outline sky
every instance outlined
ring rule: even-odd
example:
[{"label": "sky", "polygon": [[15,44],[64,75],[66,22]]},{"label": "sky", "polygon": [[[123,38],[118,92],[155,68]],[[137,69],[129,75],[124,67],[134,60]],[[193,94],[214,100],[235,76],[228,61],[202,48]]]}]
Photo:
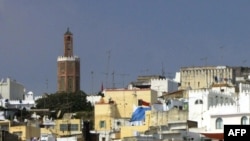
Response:
[{"label": "sky", "polygon": [[44,0],[39,1],[29,0],[0,0],[0,79],[9,77],[24,85],[27,91],[33,91],[35,95],[41,95],[44,93],[55,93],[57,90],[57,57],[63,55],[63,36],[68,27],[73,34],[74,55],[80,57],[81,63],[81,90],[88,94],[96,93],[100,91],[102,83],[106,89],[111,87],[120,88],[125,87],[129,82],[134,81],[141,75],[163,75],[170,78],[174,77],[176,72],[180,71],[181,67],[202,66],[249,66],[250,42],[250,1],[246,0],[237,1],[231,0],[211,0],[207,1],[195,0],[107,0],[103,1],[97,0],[73,0],[75,1],[63,0],[58,1]]}]

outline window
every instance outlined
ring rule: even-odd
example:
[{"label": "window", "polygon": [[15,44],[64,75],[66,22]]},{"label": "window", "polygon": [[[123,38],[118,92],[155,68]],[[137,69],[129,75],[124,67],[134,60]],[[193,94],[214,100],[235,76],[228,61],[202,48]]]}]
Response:
[{"label": "window", "polygon": [[203,101],[201,99],[197,99],[195,102],[195,104],[203,104]]},{"label": "window", "polygon": [[105,121],[100,121],[99,124],[100,129],[101,128],[105,128]]},{"label": "window", "polygon": [[68,124],[60,124],[60,131],[68,131]]},{"label": "window", "polygon": [[220,102],[222,105],[223,101],[223,97],[221,97],[221,100]]},{"label": "window", "polygon": [[121,122],[119,121],[117,121],[117,126],[120,126],[121,124]]},{"label": "window", "polygon": [[66,63],[62,62],[59,64],[60,72],[60,73],[64,73],[65,71],[65,64]]},{"label": "window", "polygon": [[226,98],[225,101],[225,103],[228,103],[228,98]]},{"label": "window", "polygon": [[2,130],[9,131],[9,126],[7,125],[1,125],[0,128]]},{"label": "window", "polygon": [[217,118],[216,121],[216,129],[222,129],[223,127],[223,120],[221,118]]},{"label": "window", "polygon": [[65,90],[65,87],[64,83],[65,85],[65,80],[64,76],[61,76],[59,81],[60,85],[60,90],[63,91]]},{"label": "window", "polygon": [[68,89],[71,93],[73,89],[72,90],[73,86],[73,79],[70,75],[70,77],[68,77]]},{"label": "window", "polygon": [[60,131],[78,131],[78,124],[60,124]]},{"label": "window", "polygon": [[67,38],[67,41],[70,41],[71,39],[69,35]]},{"label": "window", "polygon": [[78,131],[78,124],[71,124],[71,131]]},{"label": "window", "polygon": [[247,125],[248,123],[248,118],[245,116],[244,115],[241,119],[241,125]]},{"label": "window", "polygon": [[17,135],[20,139],[22,136],[22,132],[20,131],[16,132],[13,132],[13,134]]}]

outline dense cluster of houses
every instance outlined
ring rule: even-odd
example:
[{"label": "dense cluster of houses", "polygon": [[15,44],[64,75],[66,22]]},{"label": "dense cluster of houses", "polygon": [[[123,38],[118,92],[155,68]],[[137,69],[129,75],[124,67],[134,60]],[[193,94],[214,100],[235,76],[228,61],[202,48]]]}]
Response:
[{"label": "dense cluster of houses", "polygon": [[[55,120],[46,116],[40,117],[38,112],[51,112],[31,108],[35,106],[35,99],[32,92],[25,92],[24,88],[18,83],[9,79],[0,82],[0,89],[1,99],[0,103],[3,108],[10,109],[24,109],[29,110],[34,113],[31,118],[21,122],[9,111],[3,110],[1,116],[0,121],[2,133],[7,132],[5,138],[11,137],[23,140],[41,140],[45,141],[66,140],[66,136],[68,140],[121,141],[191,141],[219,141],[224,140],[224,135],[223,131],[224,125],[234,124],[237,125],[250,125],[250,72],[248,68],[220,66],[218,67],[189,67],[183,68],[177,73],[176,78],[172,79],[159,75],[138,76],[137,80],[132,82],[125,88],[104,88],[102,92],[104,96],[94,95],[89,95],[86,100],[92,103],[94,107],[94,119],[93,128],[90,127],[90,122],[83,122],[85,119],[75,119],[72,113],[65,114],[62,119]],[[16,86],[15,92],[13,93],[8,85]]]}]

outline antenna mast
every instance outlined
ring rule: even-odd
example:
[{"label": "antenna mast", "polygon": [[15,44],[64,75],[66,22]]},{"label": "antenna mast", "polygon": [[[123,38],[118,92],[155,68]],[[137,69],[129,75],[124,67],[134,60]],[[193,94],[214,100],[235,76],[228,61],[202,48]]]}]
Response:
[{"label": "antenna mast", "polygon": [[130,75],[128,74],[123,74],[125,73],[119,75],[122,76],[122,82],[123,80],[122,85],[122,87],[126,87],[124,85],[124,80],[125,82],[124,77]]},{"label": "antenna mast", "polygon": [[48,91],[48,80],[47,78],[45,83],[46,85],[46,92],[47,90],[46,94]]},{"label": "antenna mast", "polygon": [[107,51],[108,55],[108,60],[107,65],[107,69],[105,75],[106,73],[106,87],[108,87],[108,82],[109,70],[110,56],[110,54],[111,50],[109,50]]},{"label": "antenna mast", "polygon": [[224,46],[222,46],[220,47],[221,51],[221,62],[223,65],[223,55],[224,51],[223,53]]},{"label": "antenna mast", "polygon": [[115,78],[114,74],[115,76],[115,72],[113,70],[112,75],[112,87],[114,90],[115,86],[115,81],[114,83],[115,79],[114,76]]},{"label": "antenna mast", "polygon": [[162,64],[162,76],[165,76],[165,70],[163,66],[163,62]]},{"label": "antenna mast", "polygon": [[94,81],[93,83],[93,77],[94,73],[92,69],[91,74],[91,81],[92,79],[91,86],[92,84],[91,89],[92,96],[94,94],[93,91],[93,85]]}]

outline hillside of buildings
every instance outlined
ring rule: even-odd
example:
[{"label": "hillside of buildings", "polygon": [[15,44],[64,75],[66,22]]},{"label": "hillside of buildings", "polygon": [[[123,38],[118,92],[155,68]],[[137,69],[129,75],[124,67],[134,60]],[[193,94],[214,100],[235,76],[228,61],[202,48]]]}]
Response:
[{"label": "hillside of buildings", "polygon": [[176,77],[172,79],[159,75],[138,76],[136,80],[131,81],[126,87],[120,88],[105,88],[99,93],[95,95],[88,95],[82,91],[68,93],[62,92],[58,93],[46,94],[37,97],[30,91],[24,93],[24,86],[8,78],[1,85],[1,99],[0,103],[2,107],[0,117],[2,124],[1,129],[26,140],[28,135],[24,135],[24,131],[29,132],[33,132],[32,136],[44,138],[54,137],[58,139],[65,137],[81,137],[88,141],[93,140],[103,140],[107,141],[114,140],[120,141],[141,140],[155,141],[172,140],[205,140],[210,141],[223,139],[223,131],[224,125],[232,124],[244,124],[249,125],[250,97],[250,68],[242,67],[218,66],[207,66],[205,67],[183,67],[176,73]]}]

